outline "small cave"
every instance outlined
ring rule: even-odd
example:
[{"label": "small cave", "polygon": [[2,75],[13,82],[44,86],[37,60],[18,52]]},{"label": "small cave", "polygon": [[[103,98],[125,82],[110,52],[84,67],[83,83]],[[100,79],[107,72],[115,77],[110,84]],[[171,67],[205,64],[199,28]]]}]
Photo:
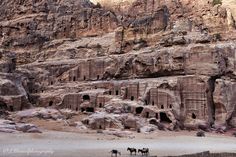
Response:
[{"label": "small cave", "polygon": [[136,114],[141,114],[143,110],[143,107],[137,107],[136,110]]},{"label": "small cave", "polygon": [[149,118],[149,112],[146,112],[146,118]]},{"label": "small cave", "polygon": [[156,113],[156,119],[159,119],[159,115],[160,114]]},{"label": "small cave", "polygon": [[164,105],[161,105],[161,109],[164,109]]},{"label": "small cave", "polygon": [[99,103],[99,108],[102,108],[103,107],[102,103]]},{"label": "small cave", "polygon": [[145,105],[148,105],[148,101],[146,99],[145,101]]},{"label": "small cave", "polygon": [[84,101],[90,101],[90,96],[88,95],[84,95],[83,98]]},{"label": "small cave", "polygon": [[130,113],[131,111],[131,106],[125,105],[124,107],[125,113]]},{"label": "small cave", "polygon": [[94,108],[92,107],[87,107],[86,110],[86,112],[94,112]]},{"label": "small cave", "polygon": [[131,101],[134,101],[134,96],[131,96]]},{"label": "small cave", "polygon": [[128,126],[125,126],[124,129],[128,130],[132,129]]},{"label": "small cave", "polygon": [[11,112],[15,111],[14,110],[13,106],[9,106],[10,113]]},{"label": "small cave", "polygon": [[116,91],[116,95],[119,95],[119,91],[117,89]]},{"label": "small cave", "polygon": [[157,125],[157,123],[158,123],[156,119],[151,119],[149,122],[149,124]]},{"label": "small cave", "polygon": [[193,118],[191,119],[196,119],[197,118],[195,114],[193,112],[191,117]]},{"label": "small cave", "polygon": [[83,124],[88,125],[89,125],[89,122],[91,122],[87,119],[83,121]]},{"label": "small cave", "polygon": [[53,104],[53,101],[50,101],[49,104],[50,108]]},{"label": "small cave", "polygon": [[7,104],[3,102],[0,102],[0,110],[7,110]]},{"label": "small cave", "polygon": [[172,123],[172,122],[168,117],[166,113],[162,112],[160,112],[160,122],[163,122]]}]

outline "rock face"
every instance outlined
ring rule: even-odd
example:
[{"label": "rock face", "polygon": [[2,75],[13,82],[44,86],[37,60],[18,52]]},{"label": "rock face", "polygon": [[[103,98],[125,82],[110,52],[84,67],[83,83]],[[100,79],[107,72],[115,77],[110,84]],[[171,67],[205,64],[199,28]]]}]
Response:
[{"label": "rock face", "polygon": [[[188,0],[131,0],[118,0],[113,2],[106,0],[68,0],[52,1],[41,0],[35,1],[10,0],[6,2],[0,2],[0,104],[0,109],[13,111],[34,107],[66,108],[80,112],[96,113],[87,117],[83,123],[93,129],[116,128],[142,129],[142,132],[149,132],[158,128],[172,130],[181,128],[194,129],[236,127],[236,109],[235,98],[236,86],[235,63],[236,45],[235,4],[223,1],[218,3],[212,0],[200,0],[196,2]],[[114,117],[113,114],[133,114],[129,117]],[[137,119],[147,119],[140,125]],[[148,120],[152,119],[152,123],[147,124]]]}]

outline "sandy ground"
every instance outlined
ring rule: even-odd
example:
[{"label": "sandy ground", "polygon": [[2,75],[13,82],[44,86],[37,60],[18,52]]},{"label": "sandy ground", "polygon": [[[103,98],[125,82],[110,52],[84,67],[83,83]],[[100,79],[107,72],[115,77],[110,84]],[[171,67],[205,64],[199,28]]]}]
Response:
[{"label": "sandy ground", "polygon": [[135,138],[130,139],[128,138],[117,138],[117,137],[100,134],[87,134],[63,132],[47,131],[42,134],[12,134],[0,133],[0,157],[110,157],[109,151],[112,149],[118,149],[122,153],[121,157],[129,156],[127,150],[126,152],[127,147],[131,147],[140,148],[147,147],[150,149],[151,155],[163,156],[172,155],[177,155],[186,154],[204,151],[219,152],[236,152],[236,138],[227,136],[218,136],[210,134],[203,138],[195,137],[193,132],[190,133],[188,132],[175,133],[171,132],[160,132],[147,135],[143,134],[134,134]]}]

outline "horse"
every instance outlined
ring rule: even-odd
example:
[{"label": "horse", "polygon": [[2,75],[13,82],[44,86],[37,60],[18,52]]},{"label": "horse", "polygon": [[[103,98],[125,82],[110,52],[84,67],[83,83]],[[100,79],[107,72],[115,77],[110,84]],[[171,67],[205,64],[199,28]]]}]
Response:
[{"label": "horse", "polygon": [[140,153],[141,151],[143,157],[143,155],[148,155],[149,153],[149,149],[148,148],[144,148],[142,149],[138,149],[138,153]]},{"label": "horse", "polygon": [[117,157],[118,153],[121,157],[121,152],[120,152],[117,150],[111,150],[110,154],[111,152],[111,157],[113,157],[114,154],[115,156],[116,157]]},{"label": "horse", "polygon": [[131,148],[129,147],[128,146],[127,151],[130,151],[130,155],[134,154],[132,153],[134,152],[136,156],[137,150],[135,148]]}]

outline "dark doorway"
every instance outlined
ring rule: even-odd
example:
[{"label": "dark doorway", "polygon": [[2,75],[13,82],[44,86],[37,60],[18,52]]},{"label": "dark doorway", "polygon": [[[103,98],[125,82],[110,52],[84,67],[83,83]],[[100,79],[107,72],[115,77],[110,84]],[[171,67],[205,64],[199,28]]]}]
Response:
[{"label": "dark doorway", "polygon": [[156,119],[159,119],[159,116],[157,112],[156,115]]},{"label": "dark doorway", "polygon": [[164,105],[161,105],[161,109],[164,109]]},{"label": "dark doorway", "polygon": [[149,118],[149,112],[146,112],[146,118]]},{"label": "dark doorway", "polygon": [[172,107],[171,103],[169,106],[170,110]]},{"label": "dark doorway", "polygon": [[102,108],[103,104],[102,106],[102,103],[99,103],[99,108]]},{"label": "dark doorway", "polygon": [[50,101],[49,104],[50,108],[53,104],[53,101]]},{"label": "dark doorway", "polygon": [[10,112],[13,112],[14,110],[13,106],[10,106]]},{"label": "dark doorway", "polygon": [[137,107],[136,110],[136,114],[141,114],[143,110],[143,107]]},{"label": "dark doorway", "polygon": [[0,102],[0,110],[7,110],[7,106],[4,102]]},{"label": "dark doorway", "polygon": [[134,96],[131,96],[131,101],[134,101]]},{"label": "dark doorway", "polygon": [[156,119],[151,119],[149,122],[149,124],[157,125],[158,123]]},{"label": "dark doorway", "polygon": [[90,96],[88,95],[84,95],[83,98],[84,101],[89,101],[90,100]]},{"label": "dark doorway", "polygon": [[53,81],[51,81],[51,85],[53,85]]},{"label": "dark doorway", "polygon": [[119,95],[119,91],[117,89],[116,91],[116,95]]},{"label": "dark doorway", "polygon": [[87,107],[86,110],[86,112],[94,112],[94,108],[92,107]]},{"label": "dark doorway", "polygon": [[154,101],[152,101],[152,106],[154,106]]},{"label": "dark doorway", "polygon": [[78,107],[76,107],[76,111],[78,111]]},{"label": "dark doorway", "polygon": [[109,91],[109,95],[112,95],[112,91]]},{"label": "dark doorway", "polygon": [[192,115],[192,119],[196,119],[196,116],[193,112]]},{"label": "dark doorway", "polygon": [[145,101],[145,105],[148,105],[148,101],[146,99]]},{"label": "dark doorway", "polygon": [[74,75],[73,80],[74,81],[76,81],[76,77]]},{"label": "dark doorway", "polygon": [[86,76],[84,76],[84,80],[86,80]]},{"label": "dark doorway", "polygon": [[160,113],[160,122],[164,122],[171,123],[172,122],[168,117],[166,114],[167,113],[161,112]]},{"label": "dark doorway", "polygon": [[99,74],[98,76],[97,74],[97,80],[101,79],[100,78]]}]

